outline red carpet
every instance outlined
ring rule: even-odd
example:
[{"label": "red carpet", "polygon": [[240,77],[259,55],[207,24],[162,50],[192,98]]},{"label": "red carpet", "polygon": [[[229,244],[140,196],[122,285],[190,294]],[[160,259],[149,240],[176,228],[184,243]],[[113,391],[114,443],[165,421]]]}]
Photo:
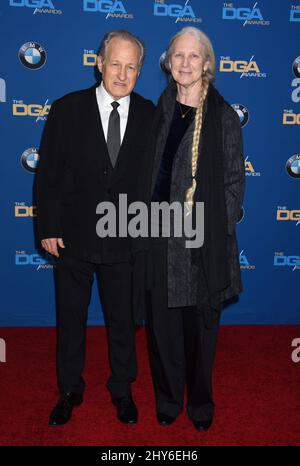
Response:
[{"label": "red carpet", "polygon": [[225,326],[221,328],[214,378],[216,411],[214,424],[208,433],[197,433],[184,412],[171,427],[160,427],[155,420],[154,400],[148,365],[144,328],[140,328],[137,333],[137,343],[139,366],[139,376],[134,386],[134,396],[139,409],[140,418],[138,424],[131,426],[124,426],[116,420],[115,409],[111,403],[109,394],[105,387],[108,371],[105,329],[100,327],[89,328],[87,359],[85,378],[87,385],[84,404],[73,411],[73,417],[70,423],[61,427],[49,427],[47,423],[50,410],[57,398],[55,375],[55,330],[51,328],[1,328],[0,335],[6,342],[6,363],[0,363],[0,445],[157,445],[162,446],[191,445],[300,445],[300,365],[291,361],[291,340],[300,337],[300,326]]}]

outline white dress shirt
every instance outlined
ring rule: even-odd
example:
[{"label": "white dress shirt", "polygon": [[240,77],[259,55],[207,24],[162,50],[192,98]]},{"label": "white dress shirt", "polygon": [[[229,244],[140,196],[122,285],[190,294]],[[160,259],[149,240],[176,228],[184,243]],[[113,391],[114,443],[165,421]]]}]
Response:
[{"label": "white dress shirt", "polygon": [[[108,123],[110,114],[113,109],[111,105],[112,102],[115,101],[106,90],[104,86],[102,81],[101,83],[96,89],[96,96],[100,115],[105,139],[107,142]],[[126,128],[128,117],[130,99],[129,95],[116,100],[119,104],[117,110],[120,116],[120,131],[121,143],[122,143]]]}]

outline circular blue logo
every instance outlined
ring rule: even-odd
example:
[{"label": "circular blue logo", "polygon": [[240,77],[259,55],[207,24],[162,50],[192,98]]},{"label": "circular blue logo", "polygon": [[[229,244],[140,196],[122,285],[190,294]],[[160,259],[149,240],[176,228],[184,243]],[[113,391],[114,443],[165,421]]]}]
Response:
[{"label": "circular blue logo", "polygon": [[36,148],[27,148],[29,149],[25,150],[21,156],[21,164],[23,168],[31,173],[35,173],[36,171],[37,166],[39,158],[38,149]]},{"label": "circular blue logo", "polygon": [[42,67],[45,63],[47,58],[46,53],[44,49],[40,44],[33,42],[28,42],[23,44],[19,51],[19,58],[22,64],[27,68],[36,70]]},{"label": "circular blue logo", "polygon": [[286,163],[286,168],[288,175],[292,177],[293,178],[299,179],[300,177],[300,154],[296,154],[291,157],[290,157]]},{"label": "circular blue logo", "polygon": [[238,219],[236,223],[238,224],[242,222],[244,218],[245,214],[245,210],[243,206],[242,206],[240,211],[239,214]]},{"label": "circular blue logo", "polygon": [[166,56],[167,52],[165,51],[160,55],[159,60],[159,65],[160,69],[164,72],[169,72],[169,71],[166,66],[165,59],[166,61]]},{"label": "circular blue logo", "polygon": [[296,77],[300,77],[300,56],[298,56],[294,61],[292,67],[294,73]]},{"label": "circular blue logo", "polygon": [[231,107],[235,110],[239,117],[241,125],[241,127],[245,126],[248,123],[249,119],[249,113],[246,107],[241,104],[232,104]]}]

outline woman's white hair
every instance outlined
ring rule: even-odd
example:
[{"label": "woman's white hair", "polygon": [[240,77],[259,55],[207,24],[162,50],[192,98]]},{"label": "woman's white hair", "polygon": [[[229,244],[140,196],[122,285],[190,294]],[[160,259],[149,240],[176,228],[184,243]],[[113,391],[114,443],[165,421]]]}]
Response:
[{"label": "woman's white hair", "polygon": [[172,37],[170,41],[167,49],[162,55],[160,59],[160,64],[162,69],[170,75],[170,57],[175,40],[179,37],[186,34],[190,34],[196,38],[204,48],[204,61],[208,63],[208,67],[205,73],[205,77],[209,83],[210,82],[214,81],[215,77],[216,66],[215,61],[215,56],[212,44],[210,40],[206,34],[198,28],[192,27],[185,27],[182,29]]},{"label": "woman's white hair", "polygon": [[192,212],[194,201],[194,196],[197,185],[197,171],[199,155],[199,149],[201,134],[203,119],[203,113],[204,103],[206,99],[210,83],[215,79],[215,56],[211,42],[207,35],[197,28],[193,27],[185,27],[171,38],[168,48],[161,57],[160,62],[162,69],[169,74],[171,74],[170,65],[170,57],[175,40],[179,37],[183,35],[189,34],[195,37],[203,47],[204,51],[204,55],[203,57],[204,63],[208,61],[208,66],[206,71],[203,70],[202,79],[202,85],[200,99],[195,115],[195,120],[192,145],[191,150],[191,174],[192,182],[190,186],[186,191],[186,195],[185,199],[188,215]]}]

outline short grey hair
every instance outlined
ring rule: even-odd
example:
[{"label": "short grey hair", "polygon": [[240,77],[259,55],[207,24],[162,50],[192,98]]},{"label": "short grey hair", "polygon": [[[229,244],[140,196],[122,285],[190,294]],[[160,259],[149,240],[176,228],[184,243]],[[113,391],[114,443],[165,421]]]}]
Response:
[{"label": "short grey hair", "polygon": [[113,38],[119,38],[124,40],[129,41],[137,45],[140,51],[139,69],[142,67],[145,56],[145,48],[144,44],[141,39],[136,36],[127,30],[115,30],[105,33],[99,47],[98,56],[101,56],[104,62],[106,58],[108,45]]},{"label": "short grey hair", "polygon": [[160,63],[163,70],[169,74],[170,74],[170,66],[169,64],[173,46],[175,40],[179,37],[186,34],[191,34],[203,45],[204,49],[204,60],[209,62],[208,68],[205,74],[205,78],[210,82],[214,81],[215,77],[216,67],[214,50],[211,42],[207,35],[199,29],[195,27],[184,27],[177,33],[172,37],[170,41],[167,49],[162,55],[160,59]]}]

